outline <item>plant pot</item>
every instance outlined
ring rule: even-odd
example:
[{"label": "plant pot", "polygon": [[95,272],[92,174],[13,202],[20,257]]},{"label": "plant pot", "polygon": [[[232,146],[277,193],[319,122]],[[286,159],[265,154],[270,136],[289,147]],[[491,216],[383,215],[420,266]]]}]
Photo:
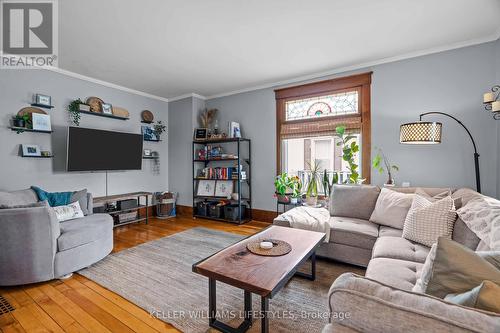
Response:
[{"label": "plant pot", "polygon": [[313,196],[315,197],[307,197],[306,200],[306,204],[309,206],[316,206],[317,204],[317,197]]},{"label": "plant pot", "polygon": [[289,203],[290,201],[290,197],[289,197],[285,195],[277,195],[278,202],[281,203]]},{"label": "plant pot", "polygon": [[19,127],[24,128],[25,126],[25,120],[23,119],[13,119],[13,126],[15,127]]},{"label": "plant pot", "polygon": [[292,197],[290,203],[293,204],[297,204],[298,202],[298,198],[296,197]]}]

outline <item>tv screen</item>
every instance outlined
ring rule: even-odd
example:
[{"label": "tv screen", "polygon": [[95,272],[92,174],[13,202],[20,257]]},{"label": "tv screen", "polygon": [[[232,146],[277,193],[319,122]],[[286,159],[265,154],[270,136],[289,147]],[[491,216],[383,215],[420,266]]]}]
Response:
[{"label": "tv screen", "polygon": [[67,171],[94,171],[127,170],[141,170],[142,164],[143,138],[141,134],[136,134],[93,129],[74,127],[69,127],[68,138],[68,148]]}]

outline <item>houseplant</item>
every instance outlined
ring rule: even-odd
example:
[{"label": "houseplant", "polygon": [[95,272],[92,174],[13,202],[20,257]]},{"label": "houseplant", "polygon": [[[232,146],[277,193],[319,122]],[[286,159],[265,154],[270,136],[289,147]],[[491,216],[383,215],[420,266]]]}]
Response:
[{"label": "houseplant", "polygon": [[310,164],[310,173],[308,179],[308,183],[306,193],[306,201],[307,205],[312,206],[316,206],[318,197],[318,184],[320,180],[319,177],[320,170],[319,169],[319,164],[313,163],[314,164]]},{"label": "houseplant", "polygon": [[342,158],[348,165],[348,169],[350,172],[350,177],[344,182],[355,184],[361,183],[365,180],[360,179],[360,175],[358,169],[359,166],[355,163],[355,154],[359,152],[359,146],[356,141],[356,136],[352,135],[346,134],[346,126],[337,126],[336,129],[336,136],[342,140],[336,144],[342,147]]},{"label": "houseplant", "polygon": [[388,175],[388,179],[385,184],[387,186],[394,186],[395,182],[392,175],[392,171],[399,171],[399,167],[397,165],[391,164],[388,158],[387,157],[380,148],[375,148],[377,149],[377,153],[374,158],[372,162],[372,164],[373,168],[379,171],[379,173],[384,173],[382,172],[386,171]]},{"label": "houseplant", "polygon": [[18,115],[13,116],[13,125],[14,127],[23,128],[27,128],[29,121],[30,118],[28,114],[21,115],[17,114]]},{"label": "houseplant", "polygon": [[330,196],[333,185],[338,183],[338,174],[337,172],[333,172],[333,175],[331,181],[326,168],[323,173],[323,178],[322,180],[325,197],[329,197]]},{"label": "houseplant", "polygon": [[291,183],[290,178],[286,172],[277,176],[274,183],[275,187],[276,195],[278,199],[278,202],[283,203],[289,203],[290,199],[288,195],[287,196],[287,191],[290,187]]},{"label": "houseplant", "polygon": [[79,98],[75,100],[74,100],[68,105],[67,110],[69,113],[70,120],[74,126],[79,126],[81,117],[80,112],[80,104],[84,104],[84,102]]},{"label": "houseplant", "polygon": [[302,183],[301,182],[298,176],[292,176],[289,181],[290,187],[292,190],[291,199],[291,203],[293,204],[297,204],[299,199],[301,196]]},{"label": "houseplant", "polygon": [[163,124],[162,121],[157,121],[157,123],[152,127],[154,127],[154,131],[158,139],[160,139],[161,134],[166,131],[166,125]]}]

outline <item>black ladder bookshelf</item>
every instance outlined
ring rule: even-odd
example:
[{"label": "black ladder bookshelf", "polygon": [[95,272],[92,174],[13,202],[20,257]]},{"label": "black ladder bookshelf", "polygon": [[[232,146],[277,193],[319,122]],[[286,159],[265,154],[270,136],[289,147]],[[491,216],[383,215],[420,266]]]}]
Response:
[{"label": "black ladder bookshelf", "polygon": [[[248,222],[252,219],[251,170],[251,140],[243,138],[225,138],[227,139],[201,140],[195,140],[192,144],[192,164],[193,186],[193,218],[197,217],[240,224]],[[238,208],[238,214],[237,219],[209,216],[209,214],[202,215],[197,212],[197,204],[202,201],[211,202],[215,202],[227,198],[212,196],[197,195],[198,185],[201,180],[214,181],[214,188],[217,181],[233,181],[233,192],[238,194],[237,200],[231,200],[231,205]],[[237,177],[225,178],[202,178],[198,177],[199,170],[208,167],[224,166],[227,167],[236,162],[237,172]],[[204,147],[216,145],[217,144],[229,149],[230,147],[234,153],[234,157],[209,156],[200,157],[198,154],[199,149]],[[246,178],[242,179],[241,171],[246,171]],[[245,207],[243,215],[242,213],[242,207]]]}]

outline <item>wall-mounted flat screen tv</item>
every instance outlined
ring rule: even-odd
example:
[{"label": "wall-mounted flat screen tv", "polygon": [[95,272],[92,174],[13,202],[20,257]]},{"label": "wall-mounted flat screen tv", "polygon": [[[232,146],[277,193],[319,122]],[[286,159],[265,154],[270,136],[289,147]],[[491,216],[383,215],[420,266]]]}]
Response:
[{"label": "wall-mounted flat screen tv", "polygon": [[136,134],[93,129],[76,127],[69,127],[68,137],[67,158],[67,171],[100,171],[123,170],[140,170],[142,166],[143,138],[141,134]]}]

